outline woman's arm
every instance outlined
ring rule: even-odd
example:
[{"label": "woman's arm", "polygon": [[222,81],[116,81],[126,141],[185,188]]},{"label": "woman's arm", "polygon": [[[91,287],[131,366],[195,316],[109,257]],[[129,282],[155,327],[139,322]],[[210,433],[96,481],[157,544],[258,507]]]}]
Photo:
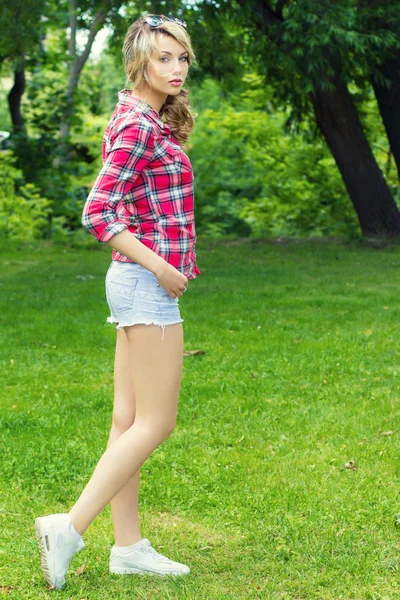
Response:
[{"label": "woman's arm", "polygon": [[157,276],[157,272],[160,274],[168,263],[155,252],[145,245],[130,232],[127,229],[110,238],[112,239],[105,243],[135,262],[143,266]]},{"label": "woman's arm", "polygon": [[128,230],[124,230],[116,235],[106,243],[132,260],[138,263],[146,268],[154,274],[161,285],[168,293],[173,298],[182,296],[183,288],[188,286],[188,278],[140,241]]},{"label": "woman's arm", "polygon": [[104,244],[128,227],[127,223],[119,218],[117,212],[118,205],[132,189],[137,178],[152,159],[155,145],[153,128],[152,124],[144,119],[128,119],[119,125],[111,140],[106,159],[90,191],[83,209],[81,223],[98,241]]}]

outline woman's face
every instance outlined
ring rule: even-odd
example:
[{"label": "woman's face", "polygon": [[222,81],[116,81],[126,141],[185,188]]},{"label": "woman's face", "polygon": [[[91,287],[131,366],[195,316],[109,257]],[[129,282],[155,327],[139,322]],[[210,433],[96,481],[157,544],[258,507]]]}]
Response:
[{"label": "woman's face", "polygon": [[[188,71],[188,61],[187,63],[188,53],[186,49],[172,36],[161,34],[157,36],[157,49],[154,51],[148,64],[148,74],[153,90],[151,91],[164,95],[177,95],[180,91],[185,81]],[[180,84],[174,85],[170,82],[176,79],[182,80]]]}]

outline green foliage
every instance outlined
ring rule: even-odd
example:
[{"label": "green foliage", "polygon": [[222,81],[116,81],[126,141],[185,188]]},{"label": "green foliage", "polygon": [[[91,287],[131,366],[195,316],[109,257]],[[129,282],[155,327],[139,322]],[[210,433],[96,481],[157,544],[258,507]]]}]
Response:
[{"label": "green foliage", "polygon": [[[195,178],[196,215],[199,231],[209,234],[237,233],[244,236],[246,229],[256,235],[270,234],[277,235],[344,235],[352,237],[359,235],[359,226],[353,209],[334,161],[324,142],[320,140],[307,140],[307,129],[298,134],[284,133],[284,125],[287,113],[269,110],[262,110],[257,107],[270,105],[267,88],[260,87],[257,93],[244,93],[241,111],[239,98],[234,99],[235,109],[227,102],[219,103],[219,110],[204,110],[197,119],[195,132],[191,139],[193,146],[190,153],[194,166]],[[205,86],[207,96],[215,87],[215,82]],[[245,80],[253,80],[250,74]],[[257,109],[251,109],[253,101]]]},{"label": "green foliage", "polygon": [[206,232],[208,236],[215,238],[226,238],[226,235],[232,233],[241,236],[249,236],[252,230],[251,226],[241,218],[241,213],[245,208],[245,198],[241,205],[239,200],[237,202],[231,192],[226,190],[218,191],[214,202],[203,206],[200,219],[198,221],[198,230]]},{"label": "green foliage", "polygon": [[36,52],[40,52],[40,37],[43,32],[43,28],[42,17],[46,11],[47,0],[19,0],[7,1],[3,0],[0,4],[0,19],[1,25],[0,48],[0,68],[2,65],[3,61],[10,61],[19,65],[21,60],[27,53],[31,58]]},{"label": "green foliage", "polygon": [[11,81],[11,77],[6,79],[0,80],[0,131],[6,131],[11,132],[12,125],[11,124],[11,119],[7,100],[7,96],[9,91],[7,88]]},{"label": "green foliage", "polygon": [[78,96],[80,101],[86,110],[97,116],[111,114],[116,106],[118,91],[123,89],[125,81],[125,76],[121,59],[116,60],[106,48],[102,53],[100,59],[96,61],[89,59],[81,75],[80,86],[78,92]]},{"label": "green foliage", "polygon": [[41,196],[36,186],[31,183],[24,183],[21,170],[15,167],[16,158],[11,151],[0,152],[0,179],[3,183],[0,187],[0,237],[9,239],[13,241],[29,241],[41,238],[52,230],[52,233],[57,235],[63,224],[62,219],[53,219],[50,226],[50,218],[52,213],[49,200]]},{"label": "green foliage", "polygon": [[[209,39],[208,47],[195,48],[201,60],[191,71],[186,87],[190,88],[207,73],[223,81],[221,85],[210,79],[193,91],[193,107],[199,114],[190,152],[195,174],[196,216],[198,230],[213,236],[274,234],[359,236],[359,225],[338,170],[316,127],[309,96],[316,87],[329,88],[331,74],[341,67],[379,164],[396,199],[400,203],[400,190],[385,134],[371,89],[365,82],[374,66],[386,53],[400,45],[399,39],[394,35],[400,22],[400,3],[375,2],[372,8],[368,2],[316,0],[279,3],[283,7],[281,15],[266,6],[266,25],[263,31],[257,24],[255,3],[229,3],[223,0],[218,6],[201,3],[195,8],[187,6],[186,17],[195,47],[200,31]],[[18,158],[16,166],[23,171],[25,182],[36,186],[38,193],[50,202],[51,216],[62,220],[64,233],[79,231],[83,203],[101,165],[101,137],[125,81],[121,58],[121,45],[127,26],[140,13],[140,6],[130,3],[119,13],[120,1],[113,2],[106,21],[115,27],[109,46],[99,61],[89,60],[83,69],[74,101],[68,160],[59,170],[56,166],[62,154],[59,144],[59,127],[64,115],[68,65],[67,34],[69,7],[67,0],[32,4],[31,0],[21,8],[19,0],[14,7],[2,8],[3,21],[11,26],[0,43],[0,50],[12,60],[4,65],[10,74],[19,52],[27,51],[27,90],[23,103],[28,136],[14,136],[12,147]],[[81,33],[87,30],[101,4],[100,0],[78,0],[77,25]],[[14,13],[20,9],[22,39],[15,39]]]},{"label": "green foliage", "polygon": [[[99,115],[104,111],[104,102],[111,113],[117,100],[117,91],[123,87],[117,83],[117,75],[111,76],[110,60],[105,59],[98,62],[89,61],[83,70],[81,84],[75,95],[73,115],[70,120],[69,152],[68,159],[61,168],[56,168],[62,155],[59,137],[59,130],[65,107],[65,89],[67,85],[67,74],[61,60],[62,54],[63,36],[56,32],[50,39],[46,56],[29,79],[23,102],[23,109],[28,125],[28,135],[13,135],[12,147],[18,158],[18,167],[22,170],[27,181],[34,183],[50,202],[54,217],[62,218],[67,229],[65,233],[71,232],[81,227],[81,212],[91,184],[94,180],[101,165],[101,141],[108,118]],[[108,85],[117,89],[111,106],[111,93],[107,96]]]},{"label": "green foliage", "polygon": [[42,195],[46,197],[51,203],[54,216],[65,216],[68,222],[73,216],[73,212],[71,202],[73,202],[73,195],[70,188],[70,175],[73,167],[72,163],[68,163],[63,169],[58,169],[53,165],[57,157],[57,140],[50,134],[45,134],[41,136],[27,137],[22,135],[18,136],[13,136],[12,143],[12,148],[17,158],[17,166],[23,171],[26,181],[35,184],[39,189]]},{"label": "green foliage", "polygon": [[[236,84],[231,76],[232,72],[236,73],[236,82],[242,75],[243,65],[249,65],[261,75],[265,75],[274,92],[271,101],[274,107],[279,109],[283,106],[289,109],[291,120],[294,124],[306,119],[314,120],[314,113],[310,98],[310,91],[332,89],[332,74],[341,72],[347,82],[355,82],[361,90],[367,87],[373,69],[387,56],[400,48],[400,2],[353,0],[300,0],[279,3],[251,2],[222,0],[214,11],[213,19],[227,22],[227,31],[231,31],[231,22],[236,23],[236,37],[241,39],[240,56],[235,62],[231,52],[211,52],[223,43],[228,46],[227,32],[224,39],[212,40],[206,57],[212,60],[208,66],[209,72],[219,75],[224,68],[228,75],[220,77],[224,87],[231,82],[230,90],[234,91]],[[258,10],[260,6],[264,6],[261,17]],[[278,13],[278,5],[283,6],[282,13]]]},{"label": "green foliage", "polygon": [[[30,133],[34,135],[55,137],[59,129],[64,109],[64,93],[67,81],[65,72],[58,70],[39,68],[30,78],[27,85],[26,93],[23,97],[22,108],[28,123]],[[75,124],[79,123],[79,108],[78,106],[75,115]]]},{"label": "green foliage", "polygon": [[49,201],[54,218],[59,217],[66,229],[65,235],[81,227],[81,217],[82,209],[91,185],[96,176],[101,164],[101,144],[104,128],[107,122],[107,118],[94,116],[89,113],[82,113],[80,126],[72,130],[71,143],[68,162],[60,169],[55,166],[58,155],[58,141],[51,132],[40,136],[27,137],[22,135],[13,137],[12,146],[17,158],[18,167],[22,170],[27,181],[33,183]]},{"label": "green foliage", "polygon": [[[74,149],[76,153],[75,158],[83,163],[80,165],[85,167],[84,171],[91,173],[93,172],[93,163],[100,167],[102,163],[101,158],[102,141],[105,128],[109,120],[109,116],[92,114],[89,110],[82,111],[82,122],[80,127],[72,128],[72,152]],[[79,156],[79,149],[85,152],[85,163],[82,162],[83,154]]]},{"label": "green foliage", "polygon": [[[337,168],[324,141],[314,135],[310,124],[304,121],[295,133],[286,128],[288,110],[276,110],[273,105],[273,90],[260,75],[250,72],[245,75],[236,91],[225,101],[221,101],[221,87],[211,79],[192,93],[192,107],[199,115],[190,141],[192,146],[189,152],[195,175],[195,212],[198,232],[215,237],[259,235],[337,235],[356,237],[360,234],[358,222]],[[89,85],[97,78],[85,69],[82,80],[84,84],[79,119],[71,131],[71,145],[69,161],[62,170],[54,168],[53,162],[57,157],[57,142],[55,138],[56,116],[54,112],[54,127],[40,136],[13,138],[19,167],[23,169],[27,181],[35,184],[50,203],[53,216],[63,219],[65,236],[70,238],[73,232],[79,232],[82,207],[101,166],[101,142],[105,127],[117,100],[118,78],[114,81],[115,95],[109,94],[109,111],[98,117],[90,111],[102,97],[100,92],[108,83],[101,78],[102,69],[94,66],[94,75],[99,74],[98,86],[93,88]],[[362,118],[379,163],[389,177],[394,192],[398,192],[394,167],[388,170],[388,144],[373,95],[363,102]],[[52,100],[39,86],[35,92],[36,114],[45,120],[47,102]],[[85,94],[88,108],[84,108]]]}]

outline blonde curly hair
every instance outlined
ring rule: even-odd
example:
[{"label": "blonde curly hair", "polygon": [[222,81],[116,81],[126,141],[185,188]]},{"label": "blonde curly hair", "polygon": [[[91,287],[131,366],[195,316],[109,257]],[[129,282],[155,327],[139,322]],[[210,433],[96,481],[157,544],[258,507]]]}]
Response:
[{"label": "blonde curly hair", "polygon": [[[157,47],[157,37],[161,34],[173,36],[188,52],[187,62],[190,67],[196,60],[190,39],[184,27],[172,21],[166,20],[156,27],[151,26],[144,20],[148,15],[144,15],[130,25],[125,36],[122,50],[124,67],[126,76],[125,86],[132,84],[134,88],[140,88],[146,84],[151,87],[145,67],[153,52]],[[192,112],[189,100],[189,91],[182,87],[178,95],[169,95],[160,110],[160,115],[165,117],[165,122],[170,126],[172,135],[182,144],[186,143],[194,126],[194,121],[198,114]]]}]

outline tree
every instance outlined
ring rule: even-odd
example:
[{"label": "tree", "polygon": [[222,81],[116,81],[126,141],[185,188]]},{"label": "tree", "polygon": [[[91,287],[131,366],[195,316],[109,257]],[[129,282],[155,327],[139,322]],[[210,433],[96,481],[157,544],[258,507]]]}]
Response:
[{"label": "tree", "polygon": [[3,1],[0,6],[0,21],[2,25],[2,34],[0,38],[0,68],[11,65],[14,76],[14,84],[8,95],[9,110],[14,133],[25,133],[25,125],[21,109],[21,101],[25,88],[25,78],[26,62],[30,63],[40,49],[40,41],[43,29],[42,17],[45,7],[45,0],[14,0],[9,2]]},{"label": "tree", "polygon": [[[68,60],[68,79],[65,94],[64,108],[59,131],[60,137],[60,151],[57,163],[66,162],[68,154],[68,142],[71,119],[75,110],[75,95],[83,67],[88,59],[97,34],[106,22],[111,23],[118,15],[119,10],[123,4],[123,0],[98,0],[94,2],[90,0],[69,0],[65,3],[68,10],[68,23],[69,27],[67,56]],[[86,36],[86,42],[83,50],[80,54],[77,49],[77,39],[78,31]],[[67,24],[64,20],[63,24],[65,28]]]},{"label": "tree", "polygon": [[381,115],[400,178],[400,48],[400,5],[398,1],[388,3],[381,0],[361,0],[360,5],[359,18],[360,26],[365,34],[369,32],[378,32],[380,36],[385,38],[386,46],[378,52],[371,52],[367,57],[367,63],[364,69],[369,76],[378,104]]},{"label": "tree", "polygon": [[[399,1],[390,4],[393,8],[386,20],[386,28],[378,27],[372,21],[367,28],[361,2],[370,4],[379,0],[246,0],[212,2],[208,1],[188,6],[185,15],[192,38],[198,44],[201,66],[192,73],[192,80],[201,79],[206,71],[221,80],[228,90],[250,65],[275,88],[273,107],[280,109],[285,106],[288,112],[287,129],[298,130],[302,120],[314,128],[314,133],[323,136],[335,159],[365,235],[396,236],[400,234],[400,215],[390,190],[378,166],[360,121],[357,107],[363,100],[363,91],[370,87],[369,78],[381,55],[392,56],[396,31],[392,16],[400,11]],[[356,94],[348,88],[355,84],[360,91]],[[208,40],[206,45],[199,39]]]},{"label": "tree", "polygon": [[388,138],[390,145],[397,167],[398,174],[400,179],[400,51],[397,54],[387,58],[375,68],[385,79],[385,84],[372,73],[371,78],[372,83]]},{"label": "tree", "polygon": [[[0,17],[2,24],[2,36],[0,40],[0,64],[7,62],[12,64],[15,75],[15,83],[9,95],[10,111],[15,132],[22,130],[24,126],[20,105],[22,96],[25,90],[25,72],[27,59],[29,68],[36,69],[46,64],[47,58],[43,43],[48,35],[55,31],[59,37],[60,31],[64,32],[65,46],[61,40],[58,61],[63,62],[68,73],[59,130],[61,145],[64,149],[64,159],[66,158],[67,146],[71,119],[75,110],[75,95],[82,70],[90,54],[97,34],[105,24],[110,24],[119,17],[118,12],[123,4],[123,0],[61,0],[57,2],[53,0],[14,0],[3,2],[0,9]],[[79,33],[87,38],[82,52],[78,51],[77,37]]]},{"label": "tree", "polygon": [[379,235],[396,236],[400,234],[400,214],[373,154],[361,125],[348,85],[358,65],[353,57],[358,55],[353,49],[359,44],[368,47],[386,47],[387,41],[377,32],[370,38],[357,31],[358,17],[358,6],[350,0],[343,0],[333,3],[327,0],[312,1],[278,0],[273,10],[267,0],[255,0],[249,3],[242,0],[236,0],[244,12],[254,40],[254,29],[264,36],[265,44],[257,44],[256,50],[261,53],[264,68],[280,87],[277,95],[282,99],[286,98],[294,107],[294,116],[298,118],[308,114],[310,102],[313,109],[315,121],[332,152],[358,216],[364,235]]}]

